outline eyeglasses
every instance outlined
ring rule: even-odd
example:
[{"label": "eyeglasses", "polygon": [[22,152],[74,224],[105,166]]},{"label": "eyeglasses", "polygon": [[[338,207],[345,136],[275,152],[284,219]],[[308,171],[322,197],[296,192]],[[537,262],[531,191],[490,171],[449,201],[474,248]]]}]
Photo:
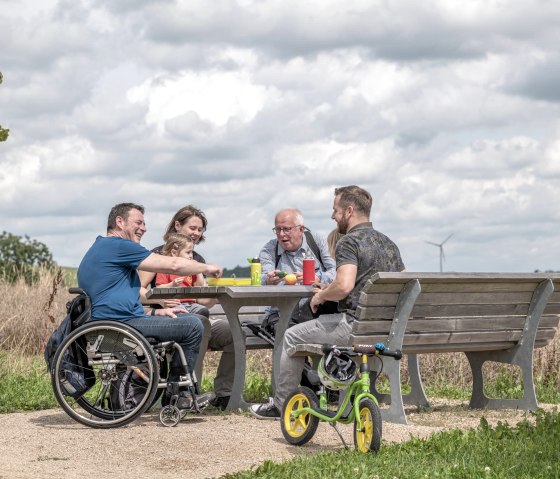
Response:
[{"label": "eyeglasses", "polygon": [[272,230],[275,234],[279,234],[283,233],[290,234],[293,229],[301,227],[301,225],[297,225],[293,227],[273,227]]}]

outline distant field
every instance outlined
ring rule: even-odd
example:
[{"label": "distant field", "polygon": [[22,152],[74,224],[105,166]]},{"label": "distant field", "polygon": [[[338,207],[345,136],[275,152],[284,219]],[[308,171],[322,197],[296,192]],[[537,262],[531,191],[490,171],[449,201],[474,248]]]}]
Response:
[{"label": "distant field", "polygon": [[62,266],[63,276],[63,282],[64,286],[69,287],[74,287],[78,285],[77,280],[77,268],[73,267],[66,267]]}]

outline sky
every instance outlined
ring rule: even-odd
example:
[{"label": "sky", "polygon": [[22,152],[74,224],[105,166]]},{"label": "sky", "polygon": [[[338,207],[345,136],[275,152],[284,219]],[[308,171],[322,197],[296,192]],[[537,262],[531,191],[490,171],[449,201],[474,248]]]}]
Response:
[{"label": "sky", "polygon": [[11,129],[8,141],[0,143],[0,230],[45,242],[60,266],[77,266],[97,235],[104,235],[109,208],[123,201],[145,205],[148,231],[141,242],[149,248],[159,245],[168,222],[178,209],[190,203],[203,210],[208,218],[207,240],[196,248],[207,260],[227,268],[243,265],[273,236],[274,214],[283,207],[299,207],[310,230],[326,236],[335,225],[331,217],[335,187],[356,184],[373,194],[372,224],[398,244],[407,271],[440,271],[440,243],[452,235],[444,245],[443,271],[478,272],[528,272],[560,269],[560,3],[556,0],[309,0],[305,2],[290,0],[0,0],[0,70],[5,78],[0,88],[0,126]]}]

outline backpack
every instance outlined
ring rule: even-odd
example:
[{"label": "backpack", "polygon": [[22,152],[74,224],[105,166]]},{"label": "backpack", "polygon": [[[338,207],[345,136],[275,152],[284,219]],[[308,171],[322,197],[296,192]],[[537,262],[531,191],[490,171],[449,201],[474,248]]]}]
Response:
[{"label": "backpack", "polygon": [[[326,269],[318,246],[311,232],[308,228],[305,228],[304,232],[306,239],[308,245],[315,256],[319,261],[323,269]],[[277,240],[276,246],[275,268],[278,268],[281,256],[279,252],[278,242]]]},{"label": "backpack", "polygon": [[[85,352],[85,337],[77,339],[65,353],[61,363],[61,374],[60,383],[69,395],[76,399],[80,397],[96,383],[92,370],[87,366],[88,362]],[[58,327],[51,335],[46,344],[44,354],[48,373],[52,377],[54,365],[54,358],[58,348],[65,338],[75,329],[91,319],[91,304],[88,296],[81,290],[72,290],[69,292],[77,292],[81,293],[66,304],[67,315]]]},{"label": "backpack", "polygon": [[124,368],[117,371],[117,379],[111,385],[108,408],[114,411],[127,411],[134,408],[140,404],[148,391],[149,382],[142,378],[142,374],[146,376],[145,372],[141,366],[133,368]]}]

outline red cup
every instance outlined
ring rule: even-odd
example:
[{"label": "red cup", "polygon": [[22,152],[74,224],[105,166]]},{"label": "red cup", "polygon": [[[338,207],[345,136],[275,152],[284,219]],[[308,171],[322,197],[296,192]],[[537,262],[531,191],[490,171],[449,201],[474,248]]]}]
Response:
[{"label": "red cup", "polygon": [[315,259],[303,259],[303,276],[302,285],[312,285],[315,281]]}]

